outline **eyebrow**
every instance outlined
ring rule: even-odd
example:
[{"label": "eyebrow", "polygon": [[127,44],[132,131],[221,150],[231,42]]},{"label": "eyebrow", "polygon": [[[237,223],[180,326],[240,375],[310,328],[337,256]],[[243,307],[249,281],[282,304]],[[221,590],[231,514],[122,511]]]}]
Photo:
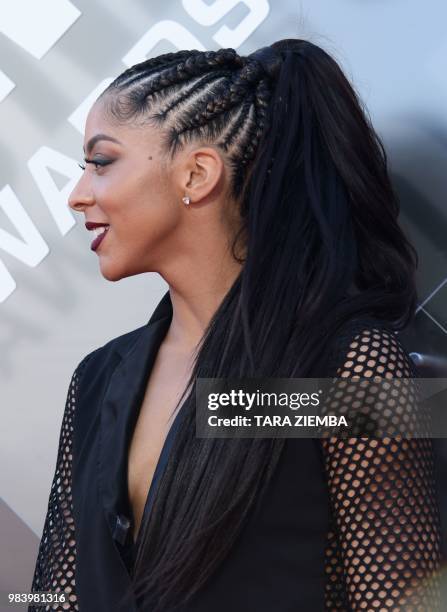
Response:
[{"label": "eyebrow", "polygon": [[[87,153],[90,153],[96,143],[102,140],[104,140],[114,142],[118,144],[122,144],[120,141],[113,137],[105,134],[99,133],[94,136],[88,141],[87,146]],[[85,148],[83,148],[84,152],[85,154]]]}]

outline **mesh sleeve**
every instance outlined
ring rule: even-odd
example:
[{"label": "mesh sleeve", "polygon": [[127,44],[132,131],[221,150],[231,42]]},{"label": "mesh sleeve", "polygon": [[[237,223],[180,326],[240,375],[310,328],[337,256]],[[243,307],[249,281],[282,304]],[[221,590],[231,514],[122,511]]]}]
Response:
[{"label": "mesh sleeve", "polygon": [[[434,470],[434,458],[431,439],[427,437],[404,437],[398,434],[393,437],[382,436],[366,437],[331,437],[320,440],[329,493],[330,521],[325,562],[326,582],[325,598],[326,610],[432,612],[440,610],[441,529]],[[415,371],[410,358],[394,332],[377,326],[366,326],[352,334],[342,353],[336,376],[344,378],[405,378],[414,384]],[[410,414],[414,412],[417,393],[407,393],[405,406],[387,398],[387,411],[399,431],[406,432]]]},{"label": "mesh sleeve", "polygon": [[66,610],[75,611],[79,610],[77,602],[75,579],[76,547],[72,504],[71,483],[72,471],[73,422],[79,383],[83,370],[89,356],[86,356],[73,373],[69,387],[61,426],[55,471],[50,491],[48,505],[31,588],[31,592],[50,591],[54,593],[65,592],[65,602],[37,606],[32,604],[28,608],[28,612],[39,612],[50,610]]}]

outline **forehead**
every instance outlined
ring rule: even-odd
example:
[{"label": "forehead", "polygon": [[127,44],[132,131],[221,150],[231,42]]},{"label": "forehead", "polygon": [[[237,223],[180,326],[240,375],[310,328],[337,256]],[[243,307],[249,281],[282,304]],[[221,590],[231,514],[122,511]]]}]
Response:
[{"label": "forehead", "polygon": [[85,130],[85,137],[86,139],[92,136],[97,132],[111,133],[113,132],[117,133],[120,131],[120,126],[115,124],[108,118],[104,103],[100,100],[94,103],[89,112],[86,119]]},{"label": "forehead", "polygon": [[99,136],[102,136],[101,141],[116,146],[135,149],[146,147],[150,144],[159,148],[161,135],[159,130],[150,124],[140,125],[130,123],[119,123],[110,119],[105,109],[103,102],[99,99],[92,107],[89,112],[86,120],[84,138],[84,151],[88,154],[94,144],[99,141]]}]

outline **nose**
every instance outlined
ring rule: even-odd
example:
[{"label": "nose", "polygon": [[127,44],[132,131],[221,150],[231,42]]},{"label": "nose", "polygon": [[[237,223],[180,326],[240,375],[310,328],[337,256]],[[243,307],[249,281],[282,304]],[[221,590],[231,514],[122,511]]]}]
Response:
[{"label": "nose", "polygon": [[83,175],[78,182],[71,193],[68,199],[68,206],[73,210],[77,212],[83,212],[88,206],[92,206],[95,202],[93,194],[86,183]]}]

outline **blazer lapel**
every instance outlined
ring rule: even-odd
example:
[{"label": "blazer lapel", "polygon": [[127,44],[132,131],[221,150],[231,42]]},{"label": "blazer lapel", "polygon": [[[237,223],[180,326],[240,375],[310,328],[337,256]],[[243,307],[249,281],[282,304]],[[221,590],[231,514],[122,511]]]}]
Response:
[{"label": "blazer lapel", "polygon": [[130,519],[131,513],[127,489],[127,463],[128,449],[144,395],[150,373],[160,345],[168,330],[172,316],[172,305],[168,291],[157,306],[147,325],[143,327],[131,346],[118,345],[115,350],[118,356],[117,363],[110,377],[100,409],[99,478],[100,491],[103,506],[112,537],[116,536],[118,514]]}]

